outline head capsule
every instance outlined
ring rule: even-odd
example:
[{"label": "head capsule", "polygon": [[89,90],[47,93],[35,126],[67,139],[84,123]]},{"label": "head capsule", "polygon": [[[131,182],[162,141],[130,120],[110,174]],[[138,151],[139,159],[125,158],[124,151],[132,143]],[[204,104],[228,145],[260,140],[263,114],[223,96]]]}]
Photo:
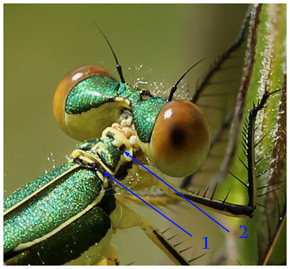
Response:
[{"label": "head capsule", "polygon": [[124,102],[114,100],[118,95],[118,91],[123,84],[114,79],[112,75],[105,69],[95,66],[85,66],[77,69],[65,76],[61,81],[57,87],[53,101],[53,109],[55,117],[60,126],[67,134],[73,138],[81,141],[99,137],[104,128],[112,124],[120,115],[125,106],[129,105]]}]

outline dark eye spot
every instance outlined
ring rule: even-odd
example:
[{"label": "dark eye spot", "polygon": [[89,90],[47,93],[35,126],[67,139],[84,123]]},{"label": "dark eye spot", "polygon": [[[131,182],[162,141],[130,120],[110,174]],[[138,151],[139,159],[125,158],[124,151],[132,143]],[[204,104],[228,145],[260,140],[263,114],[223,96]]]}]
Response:
[{"label": "dark eye spot", "polygon": [[171,139],[173,146],[178,147],[184,147],[186,143],[186,135],[184,131],[180,128],[174,128],[171,132]]}]

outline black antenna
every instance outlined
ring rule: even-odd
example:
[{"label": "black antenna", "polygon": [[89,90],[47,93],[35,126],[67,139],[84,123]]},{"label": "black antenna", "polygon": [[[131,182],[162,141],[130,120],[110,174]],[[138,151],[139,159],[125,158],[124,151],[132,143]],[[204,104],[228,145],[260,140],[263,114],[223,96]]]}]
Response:
[{"label": "black antenna", "polygon": [[101,29],[95,21],[93,21],[93,22],[101,33],[106,41],[114,57],[116,64],[117,71],[120,77],[121,82],[124,83],[125,83],[125,80],[122,72],[122,68],[118,61],[117,57],[108,39]]},{"label": "black antenna", "polygon": [[205,59],[203,58],[201,59],[192,65],[180,78],[172,88],[170,92],[170,94],[168,100],[168,101],[172,101],[173,96],[176,90],[177,90],[177,86],[189,71],[198,64]]}]

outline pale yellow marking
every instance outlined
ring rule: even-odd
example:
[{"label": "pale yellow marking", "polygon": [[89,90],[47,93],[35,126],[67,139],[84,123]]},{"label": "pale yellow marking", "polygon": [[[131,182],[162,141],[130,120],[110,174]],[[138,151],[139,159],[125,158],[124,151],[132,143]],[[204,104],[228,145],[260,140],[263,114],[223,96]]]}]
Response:
[{"label": "pale yellow marking", "polygon": [[100,261],[97,265],[119,265],[118,254],[116,250],[112,246],[111,244],[109,248],[109,249],[106,254],[104,259]]},{"label": "pale yellow marking", "polygon": [[125,99],[125,103],[126,103],[128,107],[129,105],[130,107],[131,103],[129,99]]},{"label": "pale yellow marking", "polygon": [[101,139],[105,139],[103,138],[107,137],[108,133],[112,134],[114,137],[113,145],[119,148],[123,145],[128,149],[129,149],[133,146],[129,143],[129,140],[119,131],[111,127],[108,127],[103,131]]},{"label": "pale yellow marking", "polygon": [[97,170],[97,174],[100,179],[104,182],[104,178],[102,173],[98,171]]},{"label": "pale yellow marking", "polygon": [[92,164],[97,163],[95,162],[99,160],[99,158],[93,156],[87,153],[86,151],[78,149],[76,149],[71,153],[71,157],[74,159],[78,158],[82,160],[86,163],[88,164]]},{"label": "pale yellow marking", "polygon": [[[96,153],[96,155],[92,155],[88,152],[83,150],[77,149],[74,150],[71,155],[72,158],[78,158],[89,164],[96,163],[100,164],[103,168],[105,170],[112,175],[115,175],[118,170],[124,163],[133,161],[132,160],[132,159],[124,154],[121,155],[120,160],[117,166],[113,171],[105,165],[103,161],[101,160],[97,154],[99,149],[99,145],[97,142],[91,149],[90,151]],[[113,145],[120,148],[123,144],[125,147],[125,151],[129,152],[132,156],[133,154],[133,150],[132,145],[128,139],[119,131],[111,127],[107,127],[102,133],[101,139],[103,139],[107,137],[108,133],[112,134],[114,138],[113,143]]]},{"label": "pale yellow marking", "polygon": [[[140,197],[151,205],[154,206],[166,206],[174,204],[177,204],[178,202],[177,200],[165,195],[164,196],[150,195],[140,195],[139,193],[139,197]],[[127,203],[132,204],[145,205],[143,204],[145,203],[135,196],[131,194],[127,194],[121,193],[123,194],[118,195],[118,200],[119,200],[123,203]]]},{"label": "pale yellow marking", "polygon": [[22,243],[15,247],[14,250],[15,251],[20,251],[24,249],[28,248],[34,245],[39,243],[48,238],[51,237],[63,229],[67,227],[67,226],[75,221],[81,217],[99,203],[102,199],[105,193],[105,191],[102,186],[102,188],[99,194],[94,201],[81,211],[75,215],[68,219],[56,228],[50,232],[49,232],[43,236],[35,239],[33,241],[25,242],[27,243]]},{"label": "pale yellow marking", "polygon": [[153,160],[152,153],[151,155],[150,143],[146,143],[141,141],[137,135],[137,142],[139,145],[143,153],[151,159],[149,160]]},{"label": "pale yellow marking", "polygon": [[124,98],[120,97],[116,97],[115,96],[114,101],[120,102],[124,102]]},{"label": "pale yellow marking", "polygon": [[104,169],[105,170],[109,173],[113,175],[115,175],[115,172],[108,168],[103,162],[97,155],[93,156],[87,152],[82,150],[77,149],[73,151],[71,155],[74,158],[78,158],[82,160],[86,163],[90,164],[97,163],[101,165]]},{"label": "pale yellow marking", "polygon": [[77,140],[82,141],[95,138],[100,136],[102,131],[107,127],[116,121],[120,116],[122,112],[125,108],[131,108],[124,102],[108,102],[103,104],[96,108],[92,108],[89,110],[80,114],[71,114],[65,113],[64,122],[67,129],[66,132],[72,137]]}]

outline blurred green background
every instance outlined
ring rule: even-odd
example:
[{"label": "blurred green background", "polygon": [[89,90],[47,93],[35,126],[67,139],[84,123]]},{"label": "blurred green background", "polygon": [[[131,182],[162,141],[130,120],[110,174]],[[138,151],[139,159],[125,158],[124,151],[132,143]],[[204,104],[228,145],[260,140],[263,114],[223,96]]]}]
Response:
[{"label": "blurred green background", "polygon": [[[244,15],[247,9],[247,5],[213,5],[135,4],[73,4],[24,4],[4,4],[4,196],[48,170],[63,163],[74,148],[76,142],[61,131],[54,119],[52,111],[52,98],[58,82],[68,73],[79,66],[95,64],[107,69],[118,77],[112,55],[105,41],[92,22],[98,23],[109,39],[122,65],[126,82],[133,83],[139,78],[151,84],[150,89],[156,88],[155,83],[165,90],[171,87],[190,65],[201,58],[205,57],[204,61],[188,75],[186,80],[190,88],[194,90],[198,78],[202,78],[215,58],[227,49],[237,36]],[[124,263],[149,264],[156,264],[165,257],[149,242],[149,254],[144,253],[145,243],[136,242],[135,233],[122,232],[117,248]],[[197,242],[190,240],[190,245],[198,246],[195,253],[199,253],[205,242],[201,238],[202,233],[212,229],[214,234],[218,229],[214,224],[198,214],[189,221],[184,221],[183,229],[199,234]],[[155,222],[165,221],[154,214]],[[169,223],[163,223],[161,227],[167,228]],[[184,218],[180,210],[178,218]],[[126,246],[122,245],[122,241],[128,241]],[[216,248],[220,244],[216,239]]]}]

